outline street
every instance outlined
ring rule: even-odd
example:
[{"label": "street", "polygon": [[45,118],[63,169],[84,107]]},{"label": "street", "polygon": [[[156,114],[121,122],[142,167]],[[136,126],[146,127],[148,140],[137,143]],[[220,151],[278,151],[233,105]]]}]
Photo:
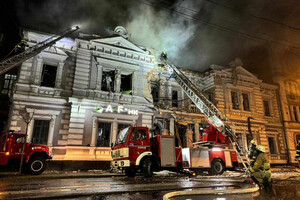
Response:
[{"label": "street", "polygon": [[[129,178],[120,174],[110,174],[91,176],[82,175],[82,176],[58,176],[10,176],[0,178],[0,199],[53,199],[79,199],[83,200],[110,199],[162,199],[164,194],[174,191],[184,190],[207,189],[234,189],[251,186],[244,183],[245,179],[241,176],[231,177],[221,176],[217,177],[201,176],[190,178],[186,176],[166,173],[160,173],[149,179],[138,176],[134,178]],[[251,199],[255,200],[266,199],[296,199],[300,197],[299,191],[300,187],[299,181],[295,180],[281,180],[275,179],[272,193],[263,191],[250,194],[218,195],[200,195],[205,199]],[[195,196],[181,197],[171,198],[176,200],[183,199],[199,199],[200,196]]]}]

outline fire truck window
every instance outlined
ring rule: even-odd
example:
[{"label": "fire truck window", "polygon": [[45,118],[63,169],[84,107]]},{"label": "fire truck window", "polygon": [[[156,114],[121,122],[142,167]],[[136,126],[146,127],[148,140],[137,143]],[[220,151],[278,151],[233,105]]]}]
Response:
[{"label": "fire truck window", "polygon": [[20,138],[16,138],[16,142],[14,143],[24,143],[25,141],[25,137],[18,137]]},{"label": "fire truck window", "polygon": [[136,129],[134,129],[132,133],[131,140],[134,141],[144,140],[148,138],[147,137],[146,130]]}]

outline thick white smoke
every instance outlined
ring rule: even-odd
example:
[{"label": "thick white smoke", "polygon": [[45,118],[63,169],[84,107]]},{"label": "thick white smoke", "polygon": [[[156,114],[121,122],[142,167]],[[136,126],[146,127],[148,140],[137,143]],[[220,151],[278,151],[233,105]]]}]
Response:
[{"label": "thick white smoke", "polygon": [[[159,53],[162,51],[166,51],[168,55],[172,58],[176,58],[180,52],[188,43],[192,39],[194,34],[196,30],[196,26],[191,19],[189,20],[181,16],[178,12],[178,7],[176,7],[174,12],[171,14],[165,10],[157,11],[150,5],[145,4],[141,4],[139,8],[132,8],[130,13],[133,20],[127,23],[126,28],[131,35],[130,40],[136,44],[140,44],[146,47],[155,49]],[[185,1],[181,6],[187,8],[193,6],[192,2]]]}]

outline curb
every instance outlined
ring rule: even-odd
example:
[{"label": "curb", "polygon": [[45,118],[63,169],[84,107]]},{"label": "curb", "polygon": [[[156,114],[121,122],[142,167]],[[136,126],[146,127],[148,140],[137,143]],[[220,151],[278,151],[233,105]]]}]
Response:
[{"label": "curb", "polygon": [[2,179],[11,178],[30,179],[32,178],[37,179],[58,179],[75,178],[94,178],[117,177],[121,177],[126,175],[124,174],[60,174],[52,175],[54,174],[44,175],[21,175],[21,176],[16,174],[12,175],[2,175],[0,174],[1,177],[0,180]]},{"label": "curb", "polygon": [[163,200],[169,200],[169,198],[179,196],[197,195],[210,194],[220,195],[225,194],[236,194],[251,193],[256,192],[260,189],[259,188],[256,184],[255,187],[243,189],[236,189],[218,190],[200,190],[184,191],[180,191],[172,192],[168,193],[163,196]]}]

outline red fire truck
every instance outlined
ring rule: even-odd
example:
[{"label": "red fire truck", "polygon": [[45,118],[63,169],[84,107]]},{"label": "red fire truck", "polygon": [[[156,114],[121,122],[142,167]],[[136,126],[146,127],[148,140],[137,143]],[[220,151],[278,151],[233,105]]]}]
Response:
[{"label": "red fire truck", "polygon": [[[6,132],[1,135],[0,142],[0,166],[6,165],[10,162],[19,162],[21,158],[21,155],[23,144],[25,141],[25,134],[23,133]],[[26,170],[31,174],[36,175],[40,174],[45,170],[46,166],[46,160],[53,159],[49,151],[49,148],[45,145],[25,143],[24,158],[24,163]]]},{"label": "red fire truck", "polygon": [[[149,129],[146,127],[128,127],[120,131],[115,145],[112,151],[112,156],[113,160],[111,164],[113,169],[114,168],[124,169],[127,176],[134,176],[136,172],[141,171],[145,177],[150,177],[153,171],[168,170],[178,172],[186,169],[190,169],[193,171],[200,171],[207,170],[212,174],[222,174],[226,168],[234,168],[238,163],[236,152],[228,149],[228,144],[224,143],[225,137],[219,137],[220,135],[216,129],[208,130],[205,132],[209,132],[208,136],[212,139],[218,140],[218,143],[209,145],[210,140],[204,141],[207,136],[202,137],[202,140],[197,147],[189,148],[175,147],[175,137],[167,135],[157,135],[150,138]],[[209,143],[204,145],[202,144],[208,142]]]}]

